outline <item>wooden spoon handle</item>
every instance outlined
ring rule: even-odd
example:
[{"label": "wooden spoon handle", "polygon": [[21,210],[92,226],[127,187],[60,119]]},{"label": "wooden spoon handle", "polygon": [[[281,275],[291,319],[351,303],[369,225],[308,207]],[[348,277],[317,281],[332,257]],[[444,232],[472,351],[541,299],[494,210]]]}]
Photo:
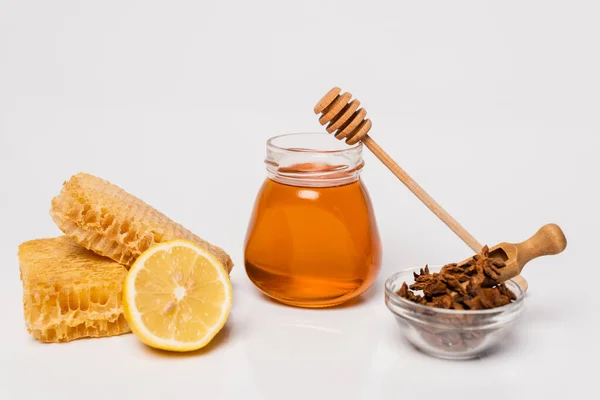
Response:
[{"label": "wooden spoon handle", "polygon": [[445,224],[477,254],[482,250],[482,245],[464,228],[449,214],[422,188],[371,138],[368,134],[362,138],[362,142],[383,164],[387,166],[394,175],[435,214]]},{"label": "wooden spoon handle", "polygon": [[520,268],[535,258],[542,256],[560,254],[566,247],[567,243],[565,235],[559,226],[555,224],[547,224],[541,228],[530,238],[516,245],[518,249],[518,263]]}]

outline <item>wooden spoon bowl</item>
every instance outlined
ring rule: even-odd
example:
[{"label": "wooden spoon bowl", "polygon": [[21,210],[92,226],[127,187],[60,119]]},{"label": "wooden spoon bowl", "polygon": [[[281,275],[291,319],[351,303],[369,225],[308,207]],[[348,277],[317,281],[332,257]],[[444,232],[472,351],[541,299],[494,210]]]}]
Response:
[{"label": "wooden spoon bowl", "polygon": [[[502,260],[506,265],[499,269],[500,275],[499,282],[503,282],[516,277],[520,274],[525,265],[532,260],[541,256],[554,255],[561,253],[567,247],[567,241],[563,232],[559,226],[555,224],[547,224],[538,230],[535,234],[525,241],[518,243],[511,243],[503,242],[489,249],[489,257]],[[468,259],[458,264],[459,265],[469,260]]]}]

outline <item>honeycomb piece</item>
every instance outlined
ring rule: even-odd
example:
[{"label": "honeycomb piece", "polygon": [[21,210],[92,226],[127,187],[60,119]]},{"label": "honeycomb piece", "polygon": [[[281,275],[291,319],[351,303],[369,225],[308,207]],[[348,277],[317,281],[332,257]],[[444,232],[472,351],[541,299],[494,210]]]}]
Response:
[{"label": "honeycomb piece", "polygon": [[21,244],[18,252],[20,267],[20,274],[23,285],[23,303],[26,327],[33,337],[43,342],[65,342],[84,337],[98,337],[118,335],[131,332],[123,314],[122,297],[123,283],[127,273],[127,268],[105,257],[100,256],[80,246],[66,235],[57,238],[32,240]]},{"label": "honeycomb piece", "polygon": [[234,265],[228,254],[218,247],[210,244],[139,199],[107,181],[85,173],[79,173],[65,183],[59,195],[53,199],[50,213],[57,226],[67,235],[84,247],[104,256],[108,257],[124,265],[131,266],[137,257],[153,244],[176,239],[187,239],[213,253],[221,262],[229,273]]}]

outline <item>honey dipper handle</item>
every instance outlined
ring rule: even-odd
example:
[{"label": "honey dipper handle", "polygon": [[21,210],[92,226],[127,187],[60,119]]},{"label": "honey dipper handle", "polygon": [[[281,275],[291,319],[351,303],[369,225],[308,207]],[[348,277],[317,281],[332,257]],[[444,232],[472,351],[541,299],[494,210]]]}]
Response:
[{"label": "honey dipper handle", "polygon": [[395,176],[415,195],[443,222],[477,254],[482,250],[482,245],[470,234],[449,214],[396,163],[369,135],[365,135],[362,139],[362,143],[384,164],[388,167]]},{"label": "honey dipper handle", "polygon": [[566,247],[567,243],[565,235],[559,226],[555,224],[547,224],[541,228],[530,238],[516,245],[518,248],[518,252],[517,261],[521,270],[524,266],[524,265],[535,258],[542,256],[560,254]]}]

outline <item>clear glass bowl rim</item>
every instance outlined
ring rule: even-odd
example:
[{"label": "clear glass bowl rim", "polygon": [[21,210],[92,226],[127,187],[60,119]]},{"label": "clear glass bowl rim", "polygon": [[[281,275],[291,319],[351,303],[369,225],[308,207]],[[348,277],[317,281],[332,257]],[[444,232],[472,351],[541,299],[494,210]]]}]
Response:
[{"label": "clear glass bowl rim", "polygon": [[[521,287],[517,282],[510,280],[518,289],[520,293],[515,293],[518,299],[504,306],[482,310],[461,310],[447,309],[425,306],[405,299],[396,294],[392,289],[392,285],[398,278],[402,274],[413,271],[418,271],[425,266],[418,266],[401,270],[389,276],[385,282],[385,293],[390,298],[400,307],[410,307],[417,310],[432,313],[436,313],[448,315],[483,315],[500,314],[513,312],[522,306],[525,295]],[[438,265],[430,265],[429,267],[433,269],[440,269],[444,266]]]}]

